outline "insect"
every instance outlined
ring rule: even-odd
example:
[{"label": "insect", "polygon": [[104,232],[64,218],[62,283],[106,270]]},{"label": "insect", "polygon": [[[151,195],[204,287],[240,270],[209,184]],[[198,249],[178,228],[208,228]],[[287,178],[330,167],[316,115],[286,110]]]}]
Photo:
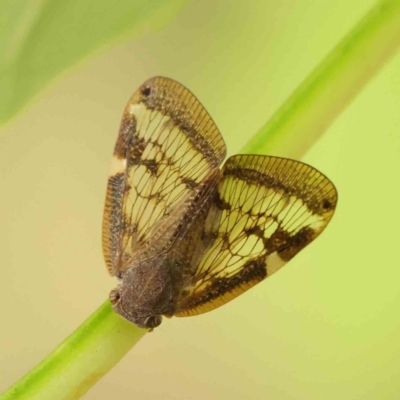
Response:
[{"label": "insect", "polygon": [[162,77],[155,77],[145,82],[134,94],[125,108],[113,156],[107,190],[103,222],[103,252],[109,273],[117,278],[118,284],[109,297],[114,310],[124,318],[142,328],[153,329],[162,323],[162,317],[197,315],[214,309],[228,302],[278,270],[320,234],[331,219],[337,203],[337,192],[331,181],[314,168],[298,161],[278,157],[257,155],[236,155],[229,158],[220,169],[226,154],[225,143],[213,120],[198,100],[187,88],[173,80]]}]

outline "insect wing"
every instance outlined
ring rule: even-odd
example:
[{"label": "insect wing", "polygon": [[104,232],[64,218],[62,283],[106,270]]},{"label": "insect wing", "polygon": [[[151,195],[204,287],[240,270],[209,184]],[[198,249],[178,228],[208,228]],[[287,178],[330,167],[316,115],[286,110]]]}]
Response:
[{"label": "insect wing", "polygon": [[325,228],[333,215],[337,201],[337,192],[332,182],[317,170],[303,163],[293,160],[275,157],[251,155],[237,155],[228,159],[223,168],[223,177],[218,189],[218,194],[205,225],[211,244],[201,259],[189,285],[184,289],[178,302],[177,316],[187,316],[200,314],[214,309],[228,302],[278,270],[301,250],[316,238]]},{"label": "insect wing", "polygon": [[133,254],[149,237],[153,227],[167,215],[214,170],[218,168],[227,153],[223,139],[211,117],[192,93],[182,85],[168,78],[156,77],[145,82],[135,93],[126,106],[113,156],[107,190],[103,221],[103,251],[109,274],[114,275],[128,267]]}]

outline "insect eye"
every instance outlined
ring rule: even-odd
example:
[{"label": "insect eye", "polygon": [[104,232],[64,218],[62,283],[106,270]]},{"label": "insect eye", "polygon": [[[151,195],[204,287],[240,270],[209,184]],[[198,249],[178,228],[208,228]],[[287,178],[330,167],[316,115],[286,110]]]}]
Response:
[{"label": "insect eye", "polygon": [[151,92],[151,88],[150,87],[146,87],[142,89],[142,94],[145,96],[149,96]]},{"label": "insect eye", "polygon": [[151,329],[156,327],[160,325],[162,321],[162,317],[157,315],[158,316],[152,316],[148,318],[147,319],[145,323],[146,327],[151,328]]},{"label": "insect eye", "polygon": [[109,297],[109,299],[111,303],[112,304],[114,305],[119,301],[120,297],[119,289],[115,288],[110,292]]}]

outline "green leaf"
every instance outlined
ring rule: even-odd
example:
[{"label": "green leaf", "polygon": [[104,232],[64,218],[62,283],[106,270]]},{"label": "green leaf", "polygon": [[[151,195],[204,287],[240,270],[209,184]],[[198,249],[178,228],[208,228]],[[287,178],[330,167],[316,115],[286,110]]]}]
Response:
[{"label": "green leaf", "polygon": [[98,0],[71,0],[67,1],[53,0],[0,0],[0,25],[1,29],[0,42],[0,123],[4,123],[14,115],[37,93],[62,71],[71,66],[98,48],[113,41],[122,35],[137,33],[144,29],[157,28],[171,20],[182,6],[186,0],[153,1],[143,0],[121,0],[117,2]]}]

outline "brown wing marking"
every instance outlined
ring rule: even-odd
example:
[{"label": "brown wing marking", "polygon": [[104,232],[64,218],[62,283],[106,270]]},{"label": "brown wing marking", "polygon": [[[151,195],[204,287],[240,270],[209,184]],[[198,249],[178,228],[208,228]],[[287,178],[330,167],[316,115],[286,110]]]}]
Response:
[{"label": "brown wing marking", "polygon": [[218,189],[218,193],[210,213],[213,221],[206,221],[206,227],[212,231],[208,233],[211,244],[201,259],[190,283],[182,292],[175,315],[186,316],[204,313],[216,308],[233,299],[279,269],[322,232],[333,215],[337,201],[337,193],[333,184],[321,173],[308,165],[293,160],[275,157],[251,155],[237,155],[228,159],[223,168],[223,177]]},{"label": "brown wing marking", "polygon": [[225,144],[215,124],[205,109],[190,91],[180,84],[168,78],[156,77],[145,82],[134,94],[125,108],[117,141],[114,152],[108,184],[103,222],[103,252],[109,272],[114,275],[128,267],[133,254],[150,235],[152,229],[163,217],[167,215],[214,170],[219,166],[226,154]]}]

